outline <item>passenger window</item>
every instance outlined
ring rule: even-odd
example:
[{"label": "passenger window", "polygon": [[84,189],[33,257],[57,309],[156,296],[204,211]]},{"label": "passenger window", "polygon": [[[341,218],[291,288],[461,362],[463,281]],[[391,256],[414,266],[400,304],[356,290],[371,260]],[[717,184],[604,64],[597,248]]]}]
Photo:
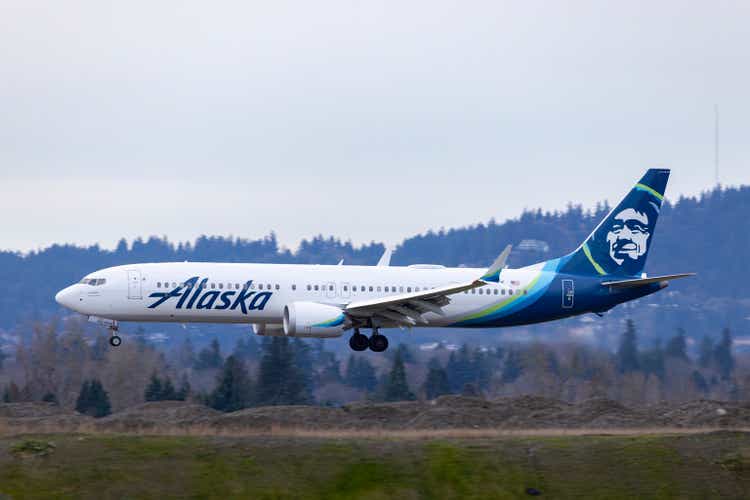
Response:
[{"label": "passenger window", "polygon": [[161,282],[157,282],[157,284],[156,282],[157,288],[161,288]]},{"label": "passenger window", "polygon": [[219,283],[218,285],[219,289],[223,289],[223,283]]},{"label": "passenger window", "polygon": [[508,292],[509,295],[513,295],[514,291],[513,293],[513,289],[509,289]]},{"label": "passenger window", "polygon": [[314,285],[314,290],[317,291],[319,290],[319,285]]},{"label": "passenger window", "polygon": [[333,285],[329,285],[329,291],[333,291],[334,290],[334,286]]},{"label": "passenger window", "polygon": [[258,283],[258,288],[259,290],[263,290],[263,285],[261,282],[259,285]]},{"label": "passenger window", "polygon": [[400,286],[399,289],[400,292],[403,292],[404,291],[404,287],[402,286]]},{"label": "passenger window", "polygon": [[381,288],[379,285],[377,288],[377,292],[381,292]]},{"label": "passenger window", "polygon": [[296,284],[292,284],[291,288],[293,291],[296,290]]},{"label": "passenger window", "polygon": [[524,289],[523,292],[524,295],[527,295],[528,291],[527,289]]},{"label": "passenger window", "polygon": [[498,289],[494,289],[494,295],[498,295]]},{"label": "passenger window", "polygon": [[312,290],[312,288],[310,284],[307,285],[307,290],[310,291]]},{"label": "passenger window", "polygon": [[240,284],[238,283],[235,284],[235,289],[238,290],[240,289]]},{"label": "passenger window", "polygon": [[272,288],[271,284],[267,284],[266,286],[266,290],[271,290]]},{"label": "passenger window", "polygon": [[412,290],[412,288],[411,287],[407,287],[407,292],[411,292]]},{"label": "passenger window", "polygon": [[472,289],[471,292],[472,294],[476,294],[476,289]]},{"label": "passenger window", "polygon": [[387,286],[385,286],[384,290],[385,292],[389,292],[389,287]]},{"label": "passenger window", "polygon": [[280,285],[279,284],[275,284],[275,289],[278,290],[280,289]]}]

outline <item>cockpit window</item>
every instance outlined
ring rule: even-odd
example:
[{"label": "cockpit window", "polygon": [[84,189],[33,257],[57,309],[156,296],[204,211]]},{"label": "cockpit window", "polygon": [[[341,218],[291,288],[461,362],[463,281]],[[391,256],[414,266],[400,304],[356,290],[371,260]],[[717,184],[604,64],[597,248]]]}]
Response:
[{"label": "cockpit window", "polygon": [[80,281],[80,284],[84,284],[92,286],[100,286],[105,284],[106,283],[106,279],[100,278],[85,278]]}]

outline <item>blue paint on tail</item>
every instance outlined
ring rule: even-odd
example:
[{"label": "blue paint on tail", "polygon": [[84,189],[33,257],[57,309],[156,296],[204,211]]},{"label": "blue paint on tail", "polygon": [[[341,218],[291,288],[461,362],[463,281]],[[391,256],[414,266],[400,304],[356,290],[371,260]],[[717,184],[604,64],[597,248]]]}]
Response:
[{"label": "blue paint on tail", "polygon": [[559,271],[568,274],[603,276],[638,276],[643,270],[653,239],[654,232],[670,172],[666,169],[649,169],[641,179],[624,198],[594,230],[588,238],[574,252],[563,258],[565,262]]}]

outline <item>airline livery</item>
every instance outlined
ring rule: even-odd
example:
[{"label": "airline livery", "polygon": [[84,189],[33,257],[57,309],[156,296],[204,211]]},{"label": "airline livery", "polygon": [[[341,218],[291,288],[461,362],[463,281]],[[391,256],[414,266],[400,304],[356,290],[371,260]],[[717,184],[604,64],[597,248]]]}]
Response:
[{"label": "airline livery", "polygon": [[[118,325],[119,321],[242,323],[252,324],[255,334],[326,338],[338,337],[352,330],[349,342],[352,349],[381,352],[388,348],[388,339],[379,332],[381,328],[421,326],[475,328],[500,327],[544,322],[586,313],[602,314],[619,304],[645,296],[667,287],[668,281],[693,274],[678,274],[650,277],[642,273],[649,251],[670,171],[651,168],[580,246],[568,255],[518,269],[508,269],[505,264],[511,248],[507,246],[488,269],[452,268],[436,265],[389,266],[390,254],[387,250],[377,266],[256,264],[182,262],[178,263],[146,263],[112,267],[97,271],[59,292],[54,299],[60,304],[110,328],[110,345],[119,346]],[[361,332],[364,328],[372,331],[369,337]]]}]

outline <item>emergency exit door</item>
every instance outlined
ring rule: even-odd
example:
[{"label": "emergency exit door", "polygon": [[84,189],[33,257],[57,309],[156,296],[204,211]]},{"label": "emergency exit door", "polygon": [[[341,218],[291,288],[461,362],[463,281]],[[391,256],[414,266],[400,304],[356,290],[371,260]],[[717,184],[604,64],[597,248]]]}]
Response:
[{"label": "emergency exit door", "polygon": [[138,270],[127,270],[128,286],[128,299],[142,299],[142,285],[141,272]]},{"label": "emergency exit door", "polygon": [[573,308],[574,304],[574,295],[575,291],[574,286],[574,281],[571,279],[562,279],[562,308]]}]

